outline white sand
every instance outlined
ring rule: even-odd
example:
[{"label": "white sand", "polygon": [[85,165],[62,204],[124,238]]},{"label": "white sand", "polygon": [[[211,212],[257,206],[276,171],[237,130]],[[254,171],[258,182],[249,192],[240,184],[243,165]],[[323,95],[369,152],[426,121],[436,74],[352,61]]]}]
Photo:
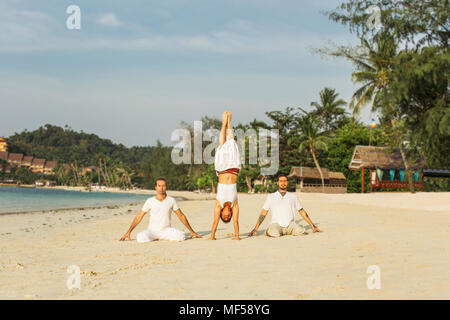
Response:
[{"label": "white sand", "polygon": [[[352,194],[341,195],[299,194],[301,202],[314,222],[326,232],[299,237],[268,238],[261,234],[270,221],[270,214],[260,229],[260,236],[236,241],[230,240],[233,232],[232,224],[219,224],[216,241],[194,239],[178,243],[163,241],[141,244],[135,241],[136,233],[148,226],[148,215],[132,234],[132,242],[119,242],[141,205],[82,210],[67,210],[54,212],[0,215],[0,299],[265,299],[450,299],[450,193],[418,193],[414,195],[406,193],[377,193],[368,195]],[[195,230],[206,237],[210,233],[214,200],[192,200],[179,203]],[[265,195],[239,194],[241,235],[245,236],[256,223]],[[81,270],[81,290],[69,290],[66,286],[69,265],[78,265]],[[371,264],[381,268],[381,290],[368,290],[366,284],[369,275],[366,271]],[[200,199],[213,197],[184,192],[169,192],[169,195]],[[172,226],[185,230],[174,214]]]}]

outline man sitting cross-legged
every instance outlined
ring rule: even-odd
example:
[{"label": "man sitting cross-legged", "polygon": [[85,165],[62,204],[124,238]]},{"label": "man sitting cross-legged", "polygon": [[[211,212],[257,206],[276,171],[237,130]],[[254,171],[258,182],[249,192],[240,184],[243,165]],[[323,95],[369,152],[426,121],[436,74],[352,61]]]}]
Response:
[{"label": "man sitting cross-legged", "polygon": [[257,235],[258,228],[265,218],[269,210],[272,212],[272,220],[270,225],[264,234],[271,237],[277,237],[285,235],[292,235],[296,236],[301,235],[305,235],[305,228],[294,221],[296,210],[311,227],[313,232],[322,232],[313,224],[305,210],[302,207],[298,199],[294,194],[287,192],[288,181],[287,176],[281,174],[278,178],[278,191],[268,195],[256,225],[254,229],[249,233],[249,237]]},{"label": "man sitting cross-legged", "polygon": [[155,240],[160,240],[181,241],[185,240],[185,235],[183,231],[171,227],[170,222],[171,222],[170,215],[172,210],[176,213],[181,222],[185,225],[190,232],[192,237],[202,238],[201,236],[194,232],[187,219],[178,206],[175,199],[166,194],[167,184],[166,180],[163,178],[157,178],[155,188],[157,195],[147,200],[141,210],[136,216],[126,234],[121,237],[119,241],[123,241],[126,239],[131,240],[130,235],[134,228],[139,224],[146,213],[150,211],[150,222],[147,229],[137,234],[137,242],[147,242]]}]

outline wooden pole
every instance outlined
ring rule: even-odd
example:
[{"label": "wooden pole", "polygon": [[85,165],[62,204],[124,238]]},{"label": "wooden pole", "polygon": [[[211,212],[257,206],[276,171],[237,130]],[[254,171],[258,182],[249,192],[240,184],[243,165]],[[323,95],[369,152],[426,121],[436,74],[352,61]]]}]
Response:
[{"label": "wooden pole", "polygon": [[364,167],[362,167],[361,180],[362,185],[361,186],[361,193],[364,193]]},{"label": "wooden pole", "polygon": [[423,176],[423,172],[422,170],[421,177],[421,182],[422,184],[421,188],[422,192],[424,191],[424,187]]}]

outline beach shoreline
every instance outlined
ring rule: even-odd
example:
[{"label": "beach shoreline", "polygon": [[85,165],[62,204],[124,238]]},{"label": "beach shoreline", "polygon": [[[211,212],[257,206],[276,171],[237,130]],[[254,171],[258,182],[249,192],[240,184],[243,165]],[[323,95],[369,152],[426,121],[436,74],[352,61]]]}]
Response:
[{"label": "beach shoreline", "polygon": [[[120,203],[107,204],[74,206],[52,207],[35,209],[28,209],[17,211],[0,211],[0,215],[19,214],[46,212],[57,211],[57,212],[71,210],[84,210],[95,209],[113,206],[129,205],[140,201],[135,199],[128,201],[120,201]],[[208,193],[200,193],[185,191],[168,191],[168,195],[172,196],[178,200],[176,201],[205,200],[215,199],[216,194]],[[108,188],[105,190],[95,190],[91,191],[94,193],[122,194],[139,195],[151,197],[157,194],[154,190],[133,190],[127,191],[116,188]],[[61,190],[75,192],[88,192],[82,187],[74,187],[58,186],[56,187],[37,187],[37,189],[50,190]],[[15,186],[8,186],[6,187],[18,188],[22,188]]]},{"label": "beach shoreline", "polygon": [[[250,299],[450,299],[450,193],[386,194],[340,194],[296,194],[313,221],[324,233],[312,234],[308,225],[297,216],[296,221],[305,226],[309,235],[302,237],[287,236],[277,239],[267,237],[262,234],[270,221],[270,212],[255,237],[246,237],[255,224],[267,194],[239,194],[241,241],[232,241],[233,224],[220,224],[216,235],[217,241],[205,241],[210,234],[215,200],[191,199],[177,202],[194,229],[204,239],[191,239],[181,242],[157,241],[149,243],[136,243],[136,234],[148,227],[148,214],[131,235],[132,241],[118,242],[119,238],[126,232],[143,203],[79,210],[73,209],[25,214],[0,215],[0,299],[9,299]],[[366,285],[368,277],[367,268],[374,265],[379,266],[381,273],[381,290],[369,290]],[[68,289],[66,283],[69,276],[67,270],[73,264],[81,269],[81,289]],[[189,234],[176,216],[172,214],[172,226]]]}]

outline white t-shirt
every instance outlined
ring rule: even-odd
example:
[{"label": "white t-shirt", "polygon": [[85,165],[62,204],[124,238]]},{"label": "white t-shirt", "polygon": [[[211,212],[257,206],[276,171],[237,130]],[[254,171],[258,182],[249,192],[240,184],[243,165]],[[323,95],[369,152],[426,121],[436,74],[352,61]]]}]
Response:
[{"label": "white t-shirt", "polygon": [[297,197],[293,194],[288,192],[283,196],[277,191],[268,195],[262,209],[270,211],[272,215],[272,219],[271,223],[278,223],[282,227],[286,227],[293,221],[295,217],[295,213],[299,211],[302,207]]},{"label": "white t-shirt", "polygon": [[175,211],[179,209],[175,199],[167,195],[163,201],[159,201],[156,197],[152,197],[146,200],[141,210],[147,212],[150,210],[150,221],[147,229],[158,230],[162,230],[170,227],[171,223],[171,210]]}]

